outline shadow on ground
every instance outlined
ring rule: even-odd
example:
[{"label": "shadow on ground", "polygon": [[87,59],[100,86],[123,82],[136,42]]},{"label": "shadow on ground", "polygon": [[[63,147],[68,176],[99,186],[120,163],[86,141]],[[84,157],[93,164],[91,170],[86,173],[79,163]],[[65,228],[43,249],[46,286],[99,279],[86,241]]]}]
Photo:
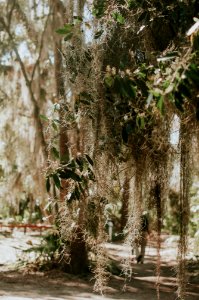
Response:
[{"label": "shadow on ground", "polygon": [[[60,272],[55,270],[44,273],[39,272],[31,273],[25,273],[18,271],[12,271],[7,268],[0,267],[0,299],[5,300],[30,300],[34,299],[39,300],[95,300],[108,299],[112,300],[116,299],[125,300],[153,300],[157,299],[156,285],[157,281],[156,272],[156,252],[154,247],[149,245],[146,252],[146,259],[144,264],[135,264],[132,257],[132,269],[133,275],[130,281],[125,281],[124,277],[111,275],[109,279],[109,287],[106,288],[103,296],[93,292],[94,281],[91,276],[81,278]],[[176,300],[177,296],[176,292],[177,288],[176,279],[176,265],[175,260],[176,252],[176,248],[170,249],[166,247],[161,250],[162,261],[161,266],[161,274],[159,282],[161,300]],[[122,260],[128,256],[131,250],[123,245],[115,243],[110,243],[105,245],[111,259],[120,266]],[[187,286],[187,300],[195,300],[199,299],[199,283],[198,276],[192,276],[199,266],[192,264],[190,270],[189,282]]]}]

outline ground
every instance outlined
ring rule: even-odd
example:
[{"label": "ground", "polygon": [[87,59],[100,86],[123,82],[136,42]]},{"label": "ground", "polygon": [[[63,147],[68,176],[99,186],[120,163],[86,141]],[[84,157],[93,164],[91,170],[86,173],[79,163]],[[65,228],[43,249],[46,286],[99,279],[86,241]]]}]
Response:
[{"label": "ground", "polygon": [[[0,299],[5,300],[30,300],[34,299],[39,300],[84,300],[88,299],[95,300],[103,299],[138,300],[153,300],[157,299],[156,294],[156,278],[155,274],[156,264],[156,250],[152,242],[149,242],[146,252],[146,259],[144,264],[136,264],[132,262],[133,274],[131,281],[125,281],[124,277],[115,275],[110,275],[109,282],[109,287],[105,288],[104,296],[93,292],[93,287],[94,281],[92,275],[80,278],[54,270],[43,273],[34,271],[28,272],[17,270],[13,270],[13,264],[21,254],[21,248],[25,248],[32,243],[34,244],[38,243],[39,238],[29,234],[24,235],[20,232],[8,237],[0,235]],[[177,298],[176,291],[176,242],[174,237],[165,239],[162,245],[161,254],[162,261],[161,266],[160,289],[160,299],[165,300],[174,300]],[[195,300],[199,299],[199,287],[198,266],[195,262],[189,264],[189,273],[187,289],[187,300]],[[128,256],[130,249],[119,243],[107,243],[106,246],[109,256],[116,264],[120,264],[123,259]]]}]

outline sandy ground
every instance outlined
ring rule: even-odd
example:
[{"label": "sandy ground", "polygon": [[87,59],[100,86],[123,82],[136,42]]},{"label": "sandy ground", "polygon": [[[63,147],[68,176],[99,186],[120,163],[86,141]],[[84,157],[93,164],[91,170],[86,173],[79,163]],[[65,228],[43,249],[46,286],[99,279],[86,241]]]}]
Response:
[{"label": "sandy ground", "polygon": [[[41,300],[84,300],[88,299],[95,300],[107,299],[134,300],[153,300],[157,299],[156,294],[156,279],[155,272],[156,250],[150,242],[146,251],[146,259],[144,265],[132,263],[133,271],[133,276],[131,281],[125,282],[124,277],[111,275],[109,279],[109,287],[106,288],[104,295],[99,295],[93,292],[93,286],[94,282],[91,275],[86,277],[79,278],[71,275],[56,271],[52,271],[44,273],[39,272],[31,273],[13,270],[13,265],[22,254],[21,250],[30,247],[31,241],[34,245],[39,243],[39,237],[27,235],[15,232],[13,237],[5,237],[0,234],[0,299],[5,300],[30,300],[34,299]],[[174,300],[177,298],[176,291],[176,270],[175,272],[177,250],[175,241],[174,242],[168,240],[164,242],[161,252],[162,261],[160,283],[160,299],[165,300]],[[194,264],[189,266],[189,278],[187,288],[187,300],[195,300],[199,299],[199,278],[197,274],[199,265]],[[106,243],[106,247],[110,257],[119,263],[130,254],[130,249],[118,243]],[[31,257],[33,260],[33,253]]]}]

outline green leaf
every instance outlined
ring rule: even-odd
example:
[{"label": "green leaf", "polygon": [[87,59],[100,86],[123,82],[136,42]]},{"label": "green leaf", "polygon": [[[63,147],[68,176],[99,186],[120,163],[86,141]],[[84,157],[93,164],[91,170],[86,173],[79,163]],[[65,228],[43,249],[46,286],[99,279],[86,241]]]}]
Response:
[{"label": "green leaf", "polygon": [[90,156],[86,154],[87,155],[85,155],[87,160],[92,167],[94,165],[93,161]]},{"label": "green leaf", "polygon": [[77,186],[75,186],[75,188],[74,193],[77,200],[81,199],[80,198],[80,192]]},{"label": "green leaf", "polygon": [[106,1],[104,0],[96,0],[98,1],[93,1],[94,3],[94,8],[92,12],[94,16],[98,17],[96,18],[101,18],[104,14]]},{"label": "green leaf", "polygon": [[114,78],[112,76],[108,75],[106,75],[104,81],[106,86],[109,87],[109,88],[113,86],[114,82]]},{"label": "green leaf", "polygon": [[98,39],[103,33],[103,30],[99,30],[101,31],[96,32],[94,36],[94,39]]},{"label": "green leaf", "polygon": [[60,180],[57,174],[55,173],[53,174],[52,175],[56,188],[57,187],[59,190],[61,186],[61,184]]},{"label": "green leaf", "polygon": [[82,180],[80,176],[71,170],[70,169],[67,169],[59,171],[59,174],[60,178],[65,179],[73,179],[74,181],[81,182]]},{"label": "green leaf", "polygon": [[[65,32],[67,33],[71,32],[73,30],[74,26],[74,24],[68,23],[64,25]],[[66,32],[66,31],[67,31],[68,32]]]},{"label": "green leaf", "polygon": [[88,170],[88,178],[93,181],[95,181],[95,176],[93,172],[89,167]]},{"label": "green leaf", "polygon": [[81,158],[76,158],[76,161],[79,167],[79,170],[82,172],[83,171],[84,163],[83,159],[80,157]]},{"label": "green leaf", "polygon": [[116,75],[114,78],[114,92],[123,96],[124,97],[129,98],[133,98],[133,100],[136,96],[136,89],[133,84],[134,82],[127,77],[123,78],[119,76]]},{"label": "green leaf", "polygon": [[123,88],[123,92],[124,96],[130,97],[131,98],[135,98],[136,96],[135,88],[134,87],[131,80],[125,78],[123,81],[123,85],[122,83]]},{"label": "green leaf", "polygon": [[57,125],[53,120],[52,125],[53,129],[56,131],[58,131],[58,129]]},{"label": "green leaf", "polygon": [[74,200],[79,200],[81,195],[79,188],[76,186],[75,187],[69,199],[68,198],[68,203],[70,203]]},{"label": "green leaf", "polygon": [[73,16],[73,19],[77,20],[81,22],[83,21],[83,18],[80,16]]},{"label": "green leaf", "polygon": [[49,120],[45,115],[40,114],[39,116],[41,120],[42,119],[46,121],[50,121]]},{"label": "green leaf", "polygon": [[140,118],[137,114],[136,119],[136,125],[139,129],[140,125]]},{"label": "green leaf", "polygon": [[74,26],[73,24],[65,24],[63,28],[60,28],[56,30],[56,34],[57,33],[61,35],[65,35],[71,33],[72,30]]},{"label": "green leaf", "polygon": [[84,104],[89,105],[90,105],[93,100],[90,94],[84,91],[80,93],[79,96],[79,101]]},{"label": "green leaf", "polygon": [[117,22],[121,24],[124,24],[125,23],[125,19],[120,13],[117,17]]},{"label": "green leaf", "polygon": [[64,41],[67,41],[71,39],[73,35],[73,33],[69,33],[65,36]]},{"label": "green leaf", "polygon": [[76,164],[74,159],[73,158],[67,166],[68,168],[73,170],[74,172],[76,168]]},{"label": "green leaf", "polygon": [[128,141],[128,133],[126,129],[126,127],[125,125],[122,129],[122,138],[124,143],[127,143]]},{"label": "green leaf", "polygon": [[80,101],[80,102],[86,105],[90,105],[91,104],[89,100],[83,99],[81,100]]},{"label": "green leaf", "polygon": [[126,126],[126,131],[128,135],[132,134],[133,130],[133,127],[131,123],[127,123]]},{"label": "green leaf", "polygon": [[139,6],[137,2],[134,0],[129,0],[127,1],[128,7],[129,9],[133,9],[138,7]]},{"label": "green leaf", "polygon": [[82,194],[84,193],[84,190],[81,184],[79,183],[78,182],[79,188]]},{"label": "green leaf", "polygon": [[[80,177],[82,178],[82,180],[81,184],[83,189],[88,189],[88,178],[87,178],[84,176]],[[79,184],[79,183],[78,182],[78,184]]]},{"label": "green leaf", "polygon": [[121,94],[123,97],[127,97],[128,99],[129,96],[125,88],[124,89],[124,85],[121,89]]},{"label": "green leaf", "polygon": [[53,121],[59,124],[61,124],[60,120],[58,119],[53,119]]},{"label": "green leaf", "polygon": [[118,94],[121,94],[122,93],[123,83],[123,78],[122,78],[118,75],[117,74],[114,78],[114,92]]},{"label": "green leaf", "polygon": [[53,154],[55,158],[59,159],[60,158],[59,153],[59,151],[54,147],[51,148],[52,154]]},{"label": "green leaf", "polygon": [[56,30],[56,34],[57,33],[61,35],[65,35],[67,32],[68,31],[64,28],[60,28]]},{"label": "green leaf", "polygon": [[186,84],[186,79],[178,86],[178,90],[183,96],[188,98],[191,97],[191,88],[187,85]]},{"label": "green leaf", "polygon": [[191,64],[185,74],[187,77],[188,78],[197,86],[198,86],[199,80],[199,71],[198,67],[194,64]]},{"label": "green leaf", "polygon": [[179,56],[178,51],[170,51],[169,53],[168,51],[166,55],[167,57],[172,56],[173,57],[174,56],[178,56],[178,54]]},{"label": "green leaf", "polygon": [[140,128],[143,129],[145,128],[145,119],[146,118],[142,117],[140,119]]},{"label": "green leaf", "polygon": [[164,110],[164,100],[163,96],[160,96],[160,97],[157,103],[157,107],[160,111],[163,116]]},{"label": "green leaf", "polygon": [[176,108],[182,112],[184,112],[183,103],[184,102],[181,102],[177,97],[175,100],[175,104]]},{"label": "green leaf", "polygon": [[178,109],[182,111],[182,112],[184,111],[183,106],[184,102],[184,98],[181,93],[177,90],[174,94],[175,103]]},{"label": "green leaf", "polygon": [[115,20],[120,24],[123,25],[125,23],[125,19],[122,15],[117,12],[113,12],[112,15]]},{"label": "green leaf", "polygon": [[[144,97],[148,97],[149,90],[147,85],[146,82],[146,78],[145,80],[141,79],[137,79],[136,82],[137,89],[140,89],[142,93],[142,94]],[[152,92],[151,90],[150,92]]]},{"label": "green leaf", "polygon": [[50,176],[46,177],[46,189],[48,193],[50,190],[50,177],[48,177]]}]

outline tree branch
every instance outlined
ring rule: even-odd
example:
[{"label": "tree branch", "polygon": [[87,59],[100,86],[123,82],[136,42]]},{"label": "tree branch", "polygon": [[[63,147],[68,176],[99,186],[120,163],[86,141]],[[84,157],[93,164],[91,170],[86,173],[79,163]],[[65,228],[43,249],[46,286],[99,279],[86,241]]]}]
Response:
[{"label": "tree branch", "polygon": [[[15,0],[11,1],[11,3],[12,5],[10,10],[8,14],[8,19],[7,17],[8,21],[8,27],[10,28],[12,16],[12,14],[14,10],[16,2],[16,0]],[[7,8],[9,5],[9,0],[8,3]]]},{"label": "tree branch", "polygon": [[44,27],[41,37],[40,46],[38,57],[34,65],[33,70],[31,76],[31,83],[33,80],[36,69],[37,65],[38,66],[41,56],[44,42],[44,38],[45,34],[49,19],[50,15],[50,11],[49,14],[47,16]]},{"label": "tree branch", "polygon": [[[0,94],[1,94],[10,101],[11,99],[11,98],[5,91],[0,88]],[[2,103],[4,100],[3,98]]]},{"label": "tree branch", "polygon": [[46,142],[44,136],[43,130],[43,126],[41,121],[39,115],[40,110],[36,99],[33,92],[31,85],[31,81],[28,77],[28,75],[26,71],[25,66],[21,58],[17,48],[14,42],[14,39],[7,24],[5,22],[3,18],[1,16],[0,18],[0,23],[2,24],[8,35],[11,43],[12,43],[13,49],[14,51],[21,68],[22,73],[24,77],[28,90],[29,90],[31,102],[33,103],[34,111],[34,117],[36,121],[37,131],[39,133],[39,137],[42,148],[43,154],[45,158],[46,160],[48,156],[48,155]]},{"label": "tree branch", "polygon": [[19,3],[15,0],[15,8],[18,13],[19,16],[21,21],[24,23],[25,27],[30,38],[36,46],[37,44],[37,37],[38,35],[34,28],[31,26],[28,20]]}]

